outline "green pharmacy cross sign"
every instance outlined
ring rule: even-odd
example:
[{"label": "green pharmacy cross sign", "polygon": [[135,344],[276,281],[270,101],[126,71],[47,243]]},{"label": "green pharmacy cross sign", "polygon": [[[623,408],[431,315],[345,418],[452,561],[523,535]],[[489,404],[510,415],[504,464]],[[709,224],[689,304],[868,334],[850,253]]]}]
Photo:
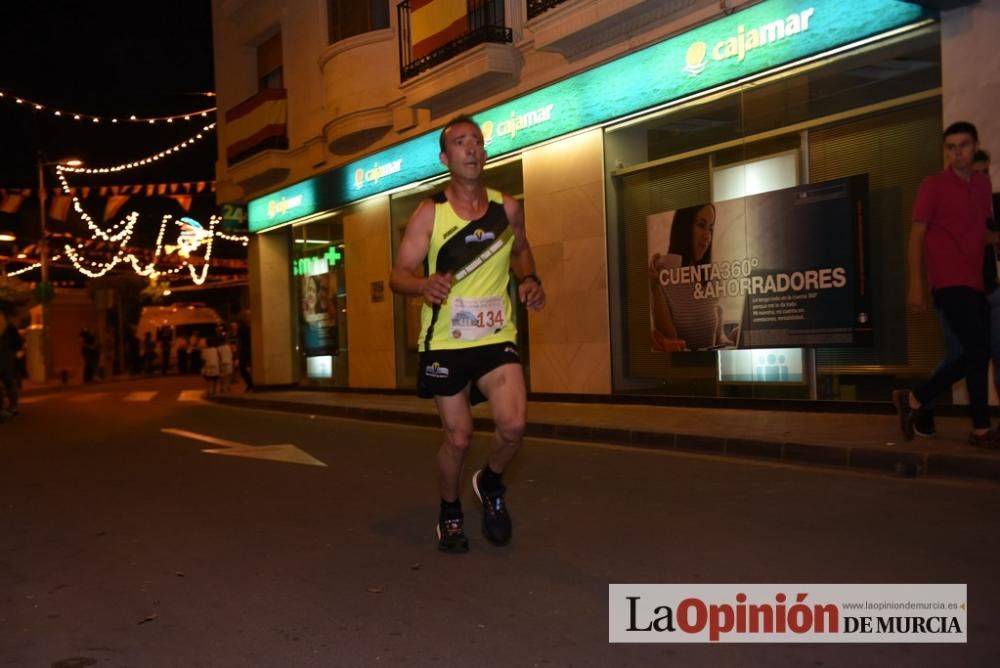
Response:
[{"label": "green pharmacy cross sign", "polygon": [[293,261],[293,275],[298,276],[309,276],[324,273],[337,266],[338,262],[343,259],[343,255],[336,246],[330,246],[324,254],[320,256],[308,257],[301,258]]},{"label": "green pharmacy cross sign", "polygon": [[[749,7],[474,115],[483,129],[489,157],[498,157],[581,129],[590,128],[729,85],[841,48],[921,25],[934,17],[933,13],[905,0],[765,0]],[[249,203],[249,231],[258,232],[317,212],[327,210],[445,173],[439,159],[438,130],[437,129]]]}]

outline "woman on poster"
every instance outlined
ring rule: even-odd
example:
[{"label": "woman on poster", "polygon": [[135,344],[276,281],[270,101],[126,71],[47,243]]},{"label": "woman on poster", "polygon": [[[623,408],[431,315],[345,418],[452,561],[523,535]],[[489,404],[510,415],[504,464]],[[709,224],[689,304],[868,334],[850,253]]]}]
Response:
[{"label": "woman on poster", "polygon": [[734,346],[738,336],[738,326],[727,334],[723,330],[722,310],[716,297],[695,298],[695,283],[664,284],[661,280],[661,273],[678,267],[711,264],[711,250],[716,218],[716,210],[713,204],[701,204],[677,210],[671,225],[668,253],[664,255],[657,253],[652,256],[649,269],[652,319],[651,338],[653,349],[668,352],[704,349],[716,349]]}]

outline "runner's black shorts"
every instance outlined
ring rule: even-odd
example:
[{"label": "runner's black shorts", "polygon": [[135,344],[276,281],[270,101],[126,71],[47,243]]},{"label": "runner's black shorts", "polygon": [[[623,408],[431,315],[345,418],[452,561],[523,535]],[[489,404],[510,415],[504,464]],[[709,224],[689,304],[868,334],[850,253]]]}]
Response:
[{"label": "runner's black shorts", "polygon": [[423,398],[431,398],[435,396],[452,396],[462,391],[471,383],[470,404],[474,405],[486,400],[485,395],[478,389],[477,381],[491,371],[506,364],[522,364],[516,344],[504,342],[467,348],[435,350],[421,352],[419,356],[418,395]]}]

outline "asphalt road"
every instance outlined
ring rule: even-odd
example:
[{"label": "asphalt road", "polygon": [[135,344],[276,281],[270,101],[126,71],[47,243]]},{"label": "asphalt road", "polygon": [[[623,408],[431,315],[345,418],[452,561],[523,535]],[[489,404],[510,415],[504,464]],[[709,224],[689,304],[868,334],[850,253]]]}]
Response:
[{"label": "asphalt road", "polygon": [[[554,441],[530,440],[506,477],[515,533],[512,546],[489,546],[478,529],[479,510],[470,488],[463,495],[472,550],[464,556],[437,553],[434,532],[437,509],[432,463],[440,436],[435,430],[229,408],[193,401],[181,392],[201,389],[197,378],[155,379],[72,388],[46,397],[28,397],[21,416],[0,427],[0,666],[446,666],[731,666],[994,666],[1000,656],[1000,582],[996,576],[1000,546],[1000,486],[901,479]],[[622,582],[669,583],[968,583],[970,640],[966,645],[608,644],[608,584]],[[489,437],[477,434],[469,462],[481,463]]]}]

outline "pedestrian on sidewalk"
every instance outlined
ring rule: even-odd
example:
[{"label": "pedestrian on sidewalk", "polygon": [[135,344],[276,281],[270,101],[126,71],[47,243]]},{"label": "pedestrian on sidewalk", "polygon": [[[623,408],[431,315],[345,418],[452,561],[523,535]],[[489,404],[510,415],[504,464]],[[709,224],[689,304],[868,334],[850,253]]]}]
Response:
[{"label": "pedestrian on sidewalk", "polygon": [[171,364],[173,333],[170,325],[165,325],[160,328],[158,335],[160,345],[162,365],[161,370],[161,375],[166,375],[169,371]]},{"label": "pedestrian on sidewalk", "polygon": [[944,147],[950,163],[943,171],[925,178],[920,187],[914,207],[908,249],[909,286],[907,296],[908,305],[919,310],[927,307],[921,259],[924,255],[934,308],[957,340],[962,352],[961,356],[938,368],[929,380],[913,391],[895,390],[892,397],[904,439],[913,440],[915,419],[922,409],[964,377],[967,383],[972,426],[968,442],[975,447],[998,447],[1000,439],[992,429],[988,411],[988,378],[990,308],[984,293],[983,260],[986,243],[996,242],[996,234],[988,232],[987,221],[992,218],[991,186],[988,178],[972,171],[973,156],[978,146],[978,132],[972,123],[957,122],[944,131]]},{"label": "pedestrian on sidewalk", "polygon": [[150,331],[146,331],[142,343],[142,353],[143,367],[146,375],[151,375],[154,373],[156,352],[156,344]]},{"label": "pedestrian on sidewalk", "polygon": [[220,379],[220,360],[216,336],[208,340],[207,344],[201,351],[201,373],[206,382],[208,396],[212,396],[218,392]]},{"label": "pedestrian on sidewalk", "polygon": [[205,338],[198,333],[197,330],[192,330],[189,341],[189,365],[192,373],[196,374],[200,374],[202,369],[202,352],[205,347]]},{"label": "pedestrian on sidewalk", "polygon": [[545,297],[525,231],[523,208],[518,200],[484,186],[482,178],[486,155],[482,131],[474,120],[462,114],[447,123],[439,135],[440,158],[451,178],[442,192],[421,202],[408,222],[391,275],[390,286],[398,295],[422,297],[418,395],[434,399],[444,427],[444,439],[437,455],[441,504],[437,526],[438,548],[446,552],[466,552],[468,548],[459,493],[462,468],[473,430],[471,405],[488,400],[496,427],[487,461],[472,477],[472,488],[482,504],[484,533],[490,542],[502,546],[511,540],[512,527],[501,476],[522,443],[526,420],[526,386],[516,341],[517,333],[508,288],[512,269],[518,283],[518,296],[532,311],[544,307]]},{"label": "pedestrian on sidewalk", "polygon": [[[993,380],[1000,396],[1000,289],[998,289],[998,259],[996,246],[991,244],[985,247],[983,270],[984,288],[990,308],[990,348],[993,367]],[[931,437],[936,435],[933,402],[919,410],[914,419],[913,429],[916,436]],[[963,352],[957,338],[945,321],[940,319],[946,350],[941,366],[945,366],[960,358]],[[987,151],[980,149],[973,154],[972,171],[989,178],[991,156]],[[993,210],[993,231],[1000,231],[996,222],[997,205],[1000,195],[994,192],[992,196]]]},{"label": "pedestrian on sidewalk", "polygon": [[217,337],[215,347],[219,360],[219,379],[218,388],[220,392],[227,393],[230,391],[233,374],[233,351],[228,339],[221,335]]},{"label": "pedestrian on sidewalk", "polygon": [[84,365],[83,376],[83,382],[88,384],[94,382],[99,363],[100,351],[95,334],[88,327],[84,327],[81,331],[80,335],[81,339],[81,353]]},{"label": "pedestrian on sidewalk", "polygon": [[190,338],[179,332],[174,344],[179,374],[184,375],[188,373],[189,362]]}]

